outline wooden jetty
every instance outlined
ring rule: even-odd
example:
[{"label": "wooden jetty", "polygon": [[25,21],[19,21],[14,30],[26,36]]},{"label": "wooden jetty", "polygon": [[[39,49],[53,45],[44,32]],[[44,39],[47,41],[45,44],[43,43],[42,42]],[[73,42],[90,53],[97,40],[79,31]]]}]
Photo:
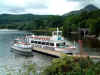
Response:
[{"label": "wooden jetty", "polygon": [[[32,48],[32,52],[33,51],[41,53],[48,55],[54,56],[57,57],[62,57],[62,56],[66,54],[59,51],[48,50],[48,49],[45,50],[41,48],[37,48],[39,49]],[[75,54],[71,55],[67,55],[69,56],[81,58],[79,57],[88,57],[88,55],[83,55],[85,54],[82,55],[78,54]],[[90,58],[95,59],[100,59],[100,56],[89,56]]]},{"label": "wooden jetty", "polygon": [[61,57],[64,53],[56,51],[45,49],[47,50],[45,50],[41,48],[35,49],[37,48],[32,48],[32,52],[33,51],[41,53],[48,55],[54,56],[57,57]]}]

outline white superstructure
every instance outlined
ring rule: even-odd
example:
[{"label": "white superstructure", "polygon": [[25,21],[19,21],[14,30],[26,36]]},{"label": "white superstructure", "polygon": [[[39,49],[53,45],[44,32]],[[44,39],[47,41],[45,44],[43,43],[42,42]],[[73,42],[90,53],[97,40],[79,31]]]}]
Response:
[{"label": "white superstructure", "polygon": [[73,54],[73,53],[75,50],[75,46],[69,45],[69,44],[65,42],[64,38],[62,36],[62,31],[59,31],[58,27],[57,30],[58,31],[53,31],[52,34],[52,36],[40,36],[34,35],[28,36],[29,40],[29,43],[31,43],[33,47],[33,48],[37,50],[37,49],[46,50],[53,50],[51,51],[55,50],[53,51],[59,51],[64,53]]}]

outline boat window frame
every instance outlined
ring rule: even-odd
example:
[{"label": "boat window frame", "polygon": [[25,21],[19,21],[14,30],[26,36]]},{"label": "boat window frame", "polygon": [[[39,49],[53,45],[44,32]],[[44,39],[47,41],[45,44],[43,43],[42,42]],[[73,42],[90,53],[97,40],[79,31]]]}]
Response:
[{"label": "boat window frame", "polygon": [[34,41],[36,45],[38,42],[38,41]]},{"label": "boat window frame", "polygon": [[62,32],[58,32],[58,35],[62,35]]},{"label": "boat window frame", "polygon": [[[63,43],[56,43],[57,48],[58,47],[61,46],[65,46],[66,45],[65,42],[61,42]],[[64,44],[62,45],[59,44]],[[60,45],[57,45],[58,44]]]},{"label": "boat window frame", "polygon": [[31,43],[35,43],[33,39],[31,42]]},{"label": "boat window frame", "polygon": [[45,42],[45,45],[49,45],[49,42]]},{"label": "boat window frame", "polygon": [[57,32],[54,32],[54,35],[57,35]]},{"label": "boat window frame", "polygon": [[38,41],[38,44],[42,44],[42,42],[40,41]]},{"label": "boat window frame", "polygon": [[45,42],[41,42],[42,45],[45,45]]},{"label": "boat window frame", "polygon": [[54,46],[54,43],[49,43],[49,46]]}]

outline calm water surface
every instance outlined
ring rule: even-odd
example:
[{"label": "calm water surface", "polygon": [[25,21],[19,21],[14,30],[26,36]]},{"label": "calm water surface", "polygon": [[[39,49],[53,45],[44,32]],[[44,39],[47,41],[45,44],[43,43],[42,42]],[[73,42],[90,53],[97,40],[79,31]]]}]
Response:
[{"label": "calm water surface", "polygon": [[[98,40],[94,38],[81,38],[82,42],[81,41],[82,45],[82,49],[80,49],[88,55],[95,55],[100,56],[100,40]],[[79,39],[80,39],[79,35],[74,35],[76,34],[67,36],[67,40],[69,40],[71,42],[75,41],[79,51],[80,51],[80,50],[79,46],[80,47],[79,43]]]},{"label": "calm water surface", "polygon": [[14,31],[16,30],[12,31],[10,30],[6,31],[0,30],[0,75],[7,75],[5,74],[6,72],[5,71],[7,70],[4,70],[8,68],[10,70],[17,70],[15,69],[20,68],[20,66],[26,63],[33,63],[37,64],[37,68],[38,70],[47,65],[50,64],[50,63],[53,58],[54,57],[47,56],[42,54],[36,53],[35,52],[33,57],[27,57],[21,56],[11,52],[11,48],[10,47],[13,41],[16,37],[23,37],[26,32],[22,31],[16,31],[18,30]]},{"label": "calm water surface", "polygon": [[[8,68],[10,70],[15,70],[20,68],[20,66],[26,63],[35,63],[37,65],[37,69],[39,70],[43,67],[49,64],[50,64],[51,60],[55,58],[48,56],[42,54],[36,53],[35,52],[33,57],[29,57],[27,58],[23,56],[21,56],[11,52],[11,48],[10,47],[14,39],[18,37],[23,37],[26,33],[25,31],[9,30],[3,31],[5,30],[0,30],[0,75],[6,75],[5,72],[6,74],[6,70],[4,70]],[[92,55],[100,55],[100,41],[95,39],[86,39],[82,41],[83,45],[83,52],[84,50],[87,54]],[[68,41],[69,39],[72,44],[74,43],[72,43],[75,39],[76,43],[76,46],[79,47],[78,39],[79,39],[76,35],[75,36],[71,36],[66,38]]]}]

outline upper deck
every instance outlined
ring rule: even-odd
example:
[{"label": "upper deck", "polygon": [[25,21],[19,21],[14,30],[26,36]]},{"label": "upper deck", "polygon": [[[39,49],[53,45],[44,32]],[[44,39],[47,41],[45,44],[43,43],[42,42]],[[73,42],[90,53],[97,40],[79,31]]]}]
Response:
[{"label": "upper deck", "polygon": [[63,42],[64,38],[62,36],[62,31],[59,31],[58,27],[57,30],[58,31],[53,31],[52,34],[52,36],[45,36],[47,35],[43,36],[33,35],[30,37],[35,40],[48,41],[61,41],[62,40]]}]

